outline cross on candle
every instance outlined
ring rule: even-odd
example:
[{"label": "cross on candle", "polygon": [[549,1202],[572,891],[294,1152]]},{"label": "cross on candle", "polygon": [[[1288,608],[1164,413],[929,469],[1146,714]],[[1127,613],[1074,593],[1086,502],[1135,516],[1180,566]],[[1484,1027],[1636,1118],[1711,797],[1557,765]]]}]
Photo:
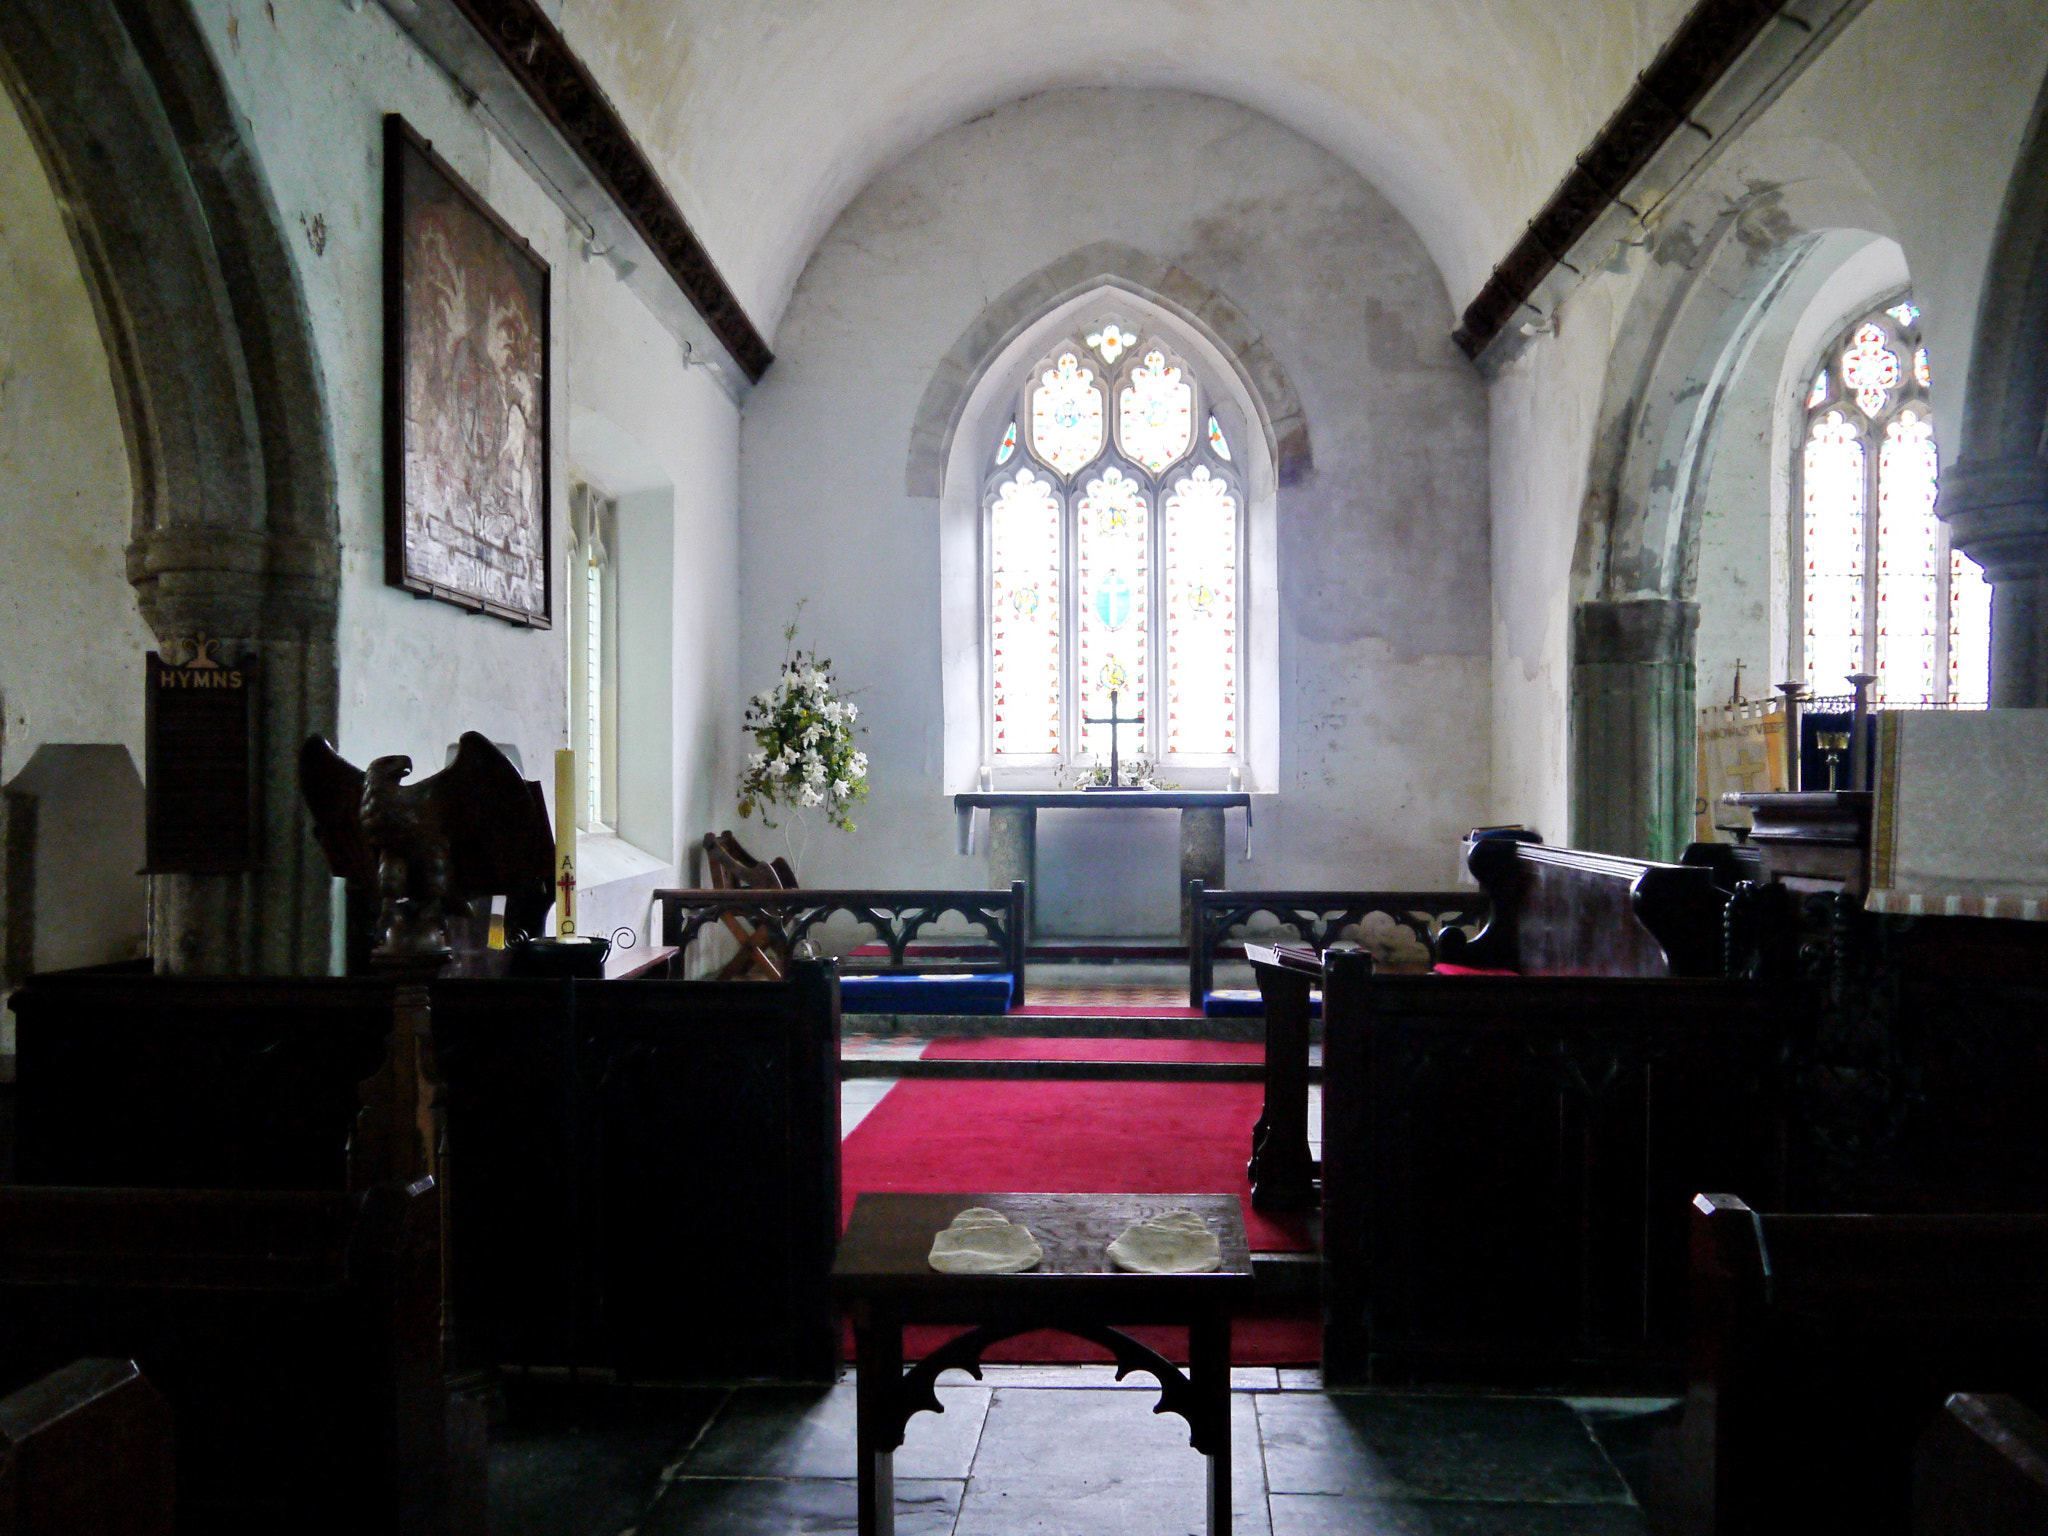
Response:
[{"label": "cross on candle", "polygon": [[573,894],[576,886],[572,862],[564,858],[556,883],[560,896],[557,931],[559,936],[569,936],[575,933]]},{"label": "cross on candle", "polygon": [[1145,723],[1142,714],[1135,717],[1121,717],[1118,710],[1119,689],[1111,689],[1109,694],[1111,709],[1108,717],[1082,717],[1084,724],[1104,723],[1111,726],[1111,746],[1110,781],[1107,787],[1113,789],[1122,788],[1119,775],[1120,769],[1118,751],[1118,729],[1125,724],[1137,725]]}]

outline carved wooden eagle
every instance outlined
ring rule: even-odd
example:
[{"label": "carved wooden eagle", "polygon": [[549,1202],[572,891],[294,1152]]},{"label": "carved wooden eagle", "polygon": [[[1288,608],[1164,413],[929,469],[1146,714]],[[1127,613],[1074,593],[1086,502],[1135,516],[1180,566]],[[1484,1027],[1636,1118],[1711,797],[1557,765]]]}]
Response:
[{"label": "carved wooden eagle", "polygon": [[365,771],[344,760],[321,736],[310,737],[300,751],[300,784],[331,871],[358,891],[380,897],[375,954],[382,956],[428,956],[448,950],[447,921],[477,897],[503,894],[507,937],[538,935],[553,899],[553,839],[541,786],[527,779],[486,737],[465,731],[447,768],[412,784],[403,783],[414,765],[403,755],[379,757]]}]

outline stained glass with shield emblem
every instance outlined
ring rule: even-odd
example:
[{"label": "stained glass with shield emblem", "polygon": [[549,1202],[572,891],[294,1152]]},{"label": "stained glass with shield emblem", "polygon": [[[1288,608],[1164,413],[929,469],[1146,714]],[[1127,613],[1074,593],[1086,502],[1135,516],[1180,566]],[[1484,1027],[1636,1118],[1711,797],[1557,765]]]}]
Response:
[{"label": "stained glass with shield emblem", "polygon": [[1077,352],[1066,351],[1042,372],[1031,395],[1031,450],[1037,458],[1063,476],[1071,476],[1099,456],[1104,446],[1104,400],[1096,372]]},{"label": "stained glass with shield emblem", "polygon": [[1048,478],[1024,466],[997,487],[990,504],[991,611],[989,636],[993,698],[993,752],[1002,755],[1048,755],[1060,751],[1061,652],[1060,549],[1062,498]]},{"label": "stained glass with shield emblem", "polygon": [[1166,750],[1176,754],[1231,754],[1237,751],[1238,503],[1230,484],[1200,465],[1174,481],[1164,503],[1167,611]]},{"label": "stained glass with shield emblem", "polygon": [[[1108,717],[1112,689],[1118,692],[1117,709],[1123,717],[1145,714],[1149,692],[1151,555],[1150,501],[1140,480],[1113,464],[1085,481],[1076,503],[1078,598],[1077,614],[1077,695],[1083,716]],[[1081,723],[1081,751],[1107,760],[1110,749],[1110,726]],[[1124,727],[1117,743],[1124,757],[1143,755],[1149,727]]]},{"label": "stained glass with shield emblem", "polygon": [[1123,452],[1156,476],[1186,454],[1193,441],[1193,391],[1180,367],[1155,348],[1130,372],[1118,395],[1118,439]]}]

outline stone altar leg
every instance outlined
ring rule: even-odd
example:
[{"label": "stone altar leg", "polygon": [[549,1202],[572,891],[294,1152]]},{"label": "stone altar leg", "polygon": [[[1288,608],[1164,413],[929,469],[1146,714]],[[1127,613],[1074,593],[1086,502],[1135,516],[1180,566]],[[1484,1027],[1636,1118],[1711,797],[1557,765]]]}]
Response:
[{"label": "stone altar leg", "polygon": [[1218,808],[1183,808],[1180,812],[1180,940],[1184,946],[1192,943],[1194,922],[1190,882],[1199,878],[1209,889],[1222,889],[1225,884],[1225,810]]},{"label": "stone altar leg", "polygon": [[1027,805],[996,805],[989,810],[988,849],[989,884],[993,888],[1003,888],[1020,879],[1027,883],[1024,917],[1024,934],[1027,944],[1035,934],[1035,901],[1037,889],[1035,870],[1035,807]]}]

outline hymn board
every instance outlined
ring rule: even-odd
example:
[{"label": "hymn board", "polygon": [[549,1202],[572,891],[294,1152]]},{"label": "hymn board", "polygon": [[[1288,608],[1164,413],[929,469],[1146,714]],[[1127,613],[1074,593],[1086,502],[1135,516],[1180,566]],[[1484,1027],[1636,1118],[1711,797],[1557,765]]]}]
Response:
[{"label": "hymn board", "polygon": [[221,641],[203,636],[189,643],[189,658],[182,664],[167,663],[156,651],[147,654],[146,757],[146,864],[148,874],[232,874],[252,868],[254,701],[258,677],[253,660],[220,659]]}]

